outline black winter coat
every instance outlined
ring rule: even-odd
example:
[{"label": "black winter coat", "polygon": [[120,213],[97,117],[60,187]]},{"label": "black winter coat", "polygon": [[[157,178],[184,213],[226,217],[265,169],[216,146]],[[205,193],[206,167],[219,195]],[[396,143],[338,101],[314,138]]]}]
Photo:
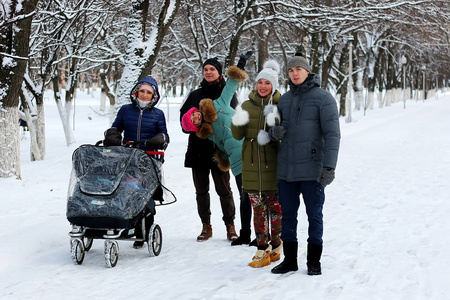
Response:
[{"label": "black winter coat", "polygon": [[[215,144],[209,139],[202,139],[197,136],[195,132],[187,132],[183,130],[183,132],[189,134],[188,144],[185,159],[184,166],[188,168],[203,167],[211,168],[216,167],[216,163],[213,160],[213,156],[215,152],[216,148]],[[190,108],[194,107],[199,108],[199,104],[202,99],[208,98],[214,100],[220,97],[220,95],[226,83],[222,76],[219,82],[211,85],[205,80],[202,81],[199,88],[190,93],[180,110],[180,127],[182,117]],[[234,94],[230,107],[235,108],[239,102]]]}]

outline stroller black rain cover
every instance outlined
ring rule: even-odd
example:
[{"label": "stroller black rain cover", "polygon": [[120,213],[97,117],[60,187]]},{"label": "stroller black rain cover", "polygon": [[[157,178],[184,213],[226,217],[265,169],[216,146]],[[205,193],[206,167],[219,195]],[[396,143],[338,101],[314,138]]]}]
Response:
[{"label": "stroller black rain cover", "polygon": [[146,209],[153,213],[155,209],[155,203],[152,197],[157,189],[161,187],[161,168],[162,162],[149,156],[144,150],[119,146],[103,147],[88,145],[83,145],[74,151],[72,161],[73,166],[69,186],[66,217],[71,223],[76,225],[102,228],[119,227],[123,228],[131,226],[130,221],[135,220],[138,215]]}]

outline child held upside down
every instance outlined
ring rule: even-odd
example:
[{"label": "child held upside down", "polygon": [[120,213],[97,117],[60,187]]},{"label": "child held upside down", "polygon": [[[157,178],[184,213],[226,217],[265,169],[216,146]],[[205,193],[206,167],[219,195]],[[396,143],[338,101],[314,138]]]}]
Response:
[{"label": "child held upside down", "polygon": [[[230,105],[231,100],[238,87],[241,82],[245,81],[248,77],[247,73],[243,70],[246,60],[252,53],[247,52],[246,56],[243,55],[238,66],[230,66],[226,71],[228,79],[224,88],[219,98],[213,101],[210,99],[204,99],[200,101],[199,108],[193,107],[184,114],[181,121],[184,130],[195,132],[199,138],[208,139],[214,142],[218,148],[214,156],[219,168],[223,171],[231,170],[235,178],[240,195],[241,202],[240,209],[242,231],[250,233],[251,213],[251,208],[250,201],[247,194],[242,192],[241,159],[242,141],[234,139],[231,132],[231,120],[235,113],[235,111]],[[250,234],[245,239],[245,244],[250,243]],[[238,245],[244,243],[233,241],[232,245]],[[242,63],[243,57],[245,58]]]}]

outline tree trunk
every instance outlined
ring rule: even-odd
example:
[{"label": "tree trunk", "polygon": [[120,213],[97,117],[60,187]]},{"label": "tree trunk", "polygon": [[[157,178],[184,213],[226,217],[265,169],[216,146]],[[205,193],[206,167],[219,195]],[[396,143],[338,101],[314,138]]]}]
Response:
[{"label": "tree trunk", "polygon": [[[131,16],[128,21],[127,40],[127,45],[125,57],[125,65],[120,83],[116,101],[116,111],[124,104],[128,103],[129,99],[128,95],[133,86],[142,78],[150,74],[155,63],[164,38],[180,6],[181,0],[166,0],[164,1],[159,14],[157,24],[153,25],[150,35],[146,30],[147,17],[149,6],[149,0],[133,0],[132,3],[133,4]],[[148,41],[148,37],[154,38]],[[154,11],[154,7],[152,7],[152,14]]]},{"label": "tree trunk", "polygon": [[264,64],[267,60],[269,56],[268,49],[269,38],[270,34],[268,34],[269,30],[269,29],[266,24],[263,23],[257,26],[257,32],[258,36],[257,39],[258,55],[257,53],[258,61],[258,72],[262,70]]},{"label": "tree trunk", "polygon": [[339,71],[340,71],[338,76],[338,85],[339,87],[337,91],[340,95],[339,115],[342,116],[346,116],[347,112],[346,111],[346,101],[348,89],[348,75],[347,77],[343,74],[348,74],[348,64],[349,54],[348,56],[349,50],[349,43],[347,42],[343,48],[339,62]]},{"label": "tree trunk", "polygon": [[[34,116],[30,116],[30,122],[34,129],[35,130],[30,130],[30,134],[32,143],[30,145],[31,161],[35,161],[44,160],[46,152],[45,143],[45,122],[44,103],[43,99],[44,89],[45,88],[43,83],[37,88],[31,81],[29,74],[26,74],[24,80],[26,88],[22,88],[21,92],[25,95],[31,93],[35,100],[36,104],[36,108],[34,112]],[[29,96],[25,102],[28,107],[31,103],[31,99],[30,101]],[[41,74],[44,82],[46,76]]]},{"label": "tree trunk", "polygon": [[[110,106],[109,115],[110,119],[110,123],[111,125],[114,119],[115,98],[115,96],[113,90],[108,83],[106,79],[107,74],[108,72],[103,72],[105,73],[100,72],[100,78],[102,86],[102,95],[105,95],[105,97],[108,97]],[[109,67],[108,71],[111,69]]]},{"label": "tree trunk", "polygon": [[252,6],[256,0],[240,0],[235,2],[235,12],[240,12],[236,14],[236,18],[234,28],[231,34],[230,44],[228,53],[225,59],[224,68],[225,69],[234,64],[234,61],[237,54],[240,38],[243,32],[242,24],[244,23],[246,17],[249,10]]},{"label": "tree trunk", "polygon": [[[16,22],[10,23],[0,28],[0,64],[0,91],[4,91],[0,95],[0,177],[12,177],[21,178],[20,165],[20,133],[18,123],[19,119],[18,117],[19,95],[22,85],[27,63],[27,58],[29,54],[29,39],[30,35],[32,18],[30,16]],[[3,19],[12,19],[18,16],[29,14],[35,10],[38,0],[30,0],[21,2],[11,1],[5,3],[7,13],[3,15]]]},{"label": "tree trunk", "polygon": [[61,94],[60,90],[58,77],[54,76],[52,79],[54,96],[60,117],[62,123],[67,145],[69,145],[75,142],[73,134],[73,130],[69,127],[71,127],[70,120],[71,113],[72,101],[65,101],[65,108],[62,103]]},{"label": "tree trunk", "polygon": [[43,160],[38,143],[38,137],[36,123],[35,119],[33,119],[32,115],[31,115],[27,99],[26,98],[23,89],[22,89],[19,94],[25,116],[25,120],[27,123],[31,141],[30,146],[30,160],[33,161],[39,160]]}]

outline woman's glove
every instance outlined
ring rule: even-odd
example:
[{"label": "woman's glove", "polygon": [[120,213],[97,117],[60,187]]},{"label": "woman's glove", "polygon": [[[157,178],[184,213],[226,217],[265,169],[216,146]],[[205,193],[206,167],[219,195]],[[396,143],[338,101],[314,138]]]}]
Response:
[{"label": "woman's glove", "polygon": [[252,51],[248,51],[244,54],[242,54],[241,53],[240,58],[237,64],[237,67],[243,70],[249,57],[251,57],[253,53]]},{"label": "woman's glove", "polygon": [[235,115],[232,118],[232,124],[236,126],[242,126],[246,125],[249,121],[249,115],[248,111],[244,110],[240,105],[236,107],[236,111]]},{"label": "woman's glove", "polygon": [[104,146],[120,146],[122,143],[122,137],[118,129],[114,127],[110,127],[112,128],[107,129],[104,134],[105,136],[103,143]]},{"label": "woman's glove", "polygon": [[168,141],[166,135],[163,133],[158,133],[153,137],[145,141],[146,148],[147,147],[153,149],[161,149],[165,150],[166,149],[168,145]]}]

